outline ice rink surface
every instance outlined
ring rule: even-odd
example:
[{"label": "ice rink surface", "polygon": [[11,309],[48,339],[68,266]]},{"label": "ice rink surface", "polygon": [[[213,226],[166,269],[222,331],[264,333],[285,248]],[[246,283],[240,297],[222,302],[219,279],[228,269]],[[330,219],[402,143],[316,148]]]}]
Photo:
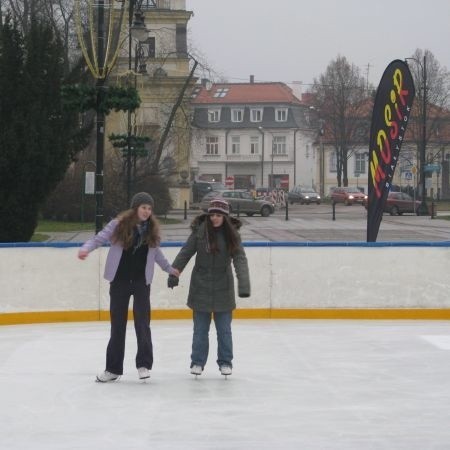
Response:
[{"label": "ice rink surface", "polygon": [[150,380],[143,382],[138,380],[134,362],[136,346],[133,325],[129,322],[124,376],[117,382],[104,384],[94,382],[96,372],[104,369],[105,351],[109,333],[109,322],[0,326],[0,449],[10,450],[115,449],[245,450],[328,449],[450,450],[450,323],[442,321],[364,321],[234,320],[233,325],[235,354],[233,375],[226,380],[217,370],[215,332],[210,335],[210,357],[203,375],[195,379],[189,372],[192,325],[190,321],[152,321],[155,361]]}]

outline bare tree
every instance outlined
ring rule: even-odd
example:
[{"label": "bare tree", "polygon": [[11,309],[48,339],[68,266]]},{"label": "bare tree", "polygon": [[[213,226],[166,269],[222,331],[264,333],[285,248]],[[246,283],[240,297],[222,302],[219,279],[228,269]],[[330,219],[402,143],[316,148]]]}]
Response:
[{"label": "bare tree", "polygon": [[80,55],[78,47],[73,14],[73,1],[69,0],[0,0],[0,12],[0,20],[2,13],[8,12],[19,25],[22,30],[26,34],[33,18],[39,18],[50,23],[55,34],[60,38],[65,50],[64,55],[64,67],[66,75],[70,70],[71,66],[79,59]]},{"label": "bare tree", "polygon": [[[407,61],[411,71],[416,89],[416,96],[408,130],[408,140],[414,142],[417,149],[416,160],[420,160],[420,151],[424,143],[429,144],[429,148],[427,158],[428,162],[432,162],[437,156],[442,143],[442,137],[447,135],[449,124],[449,114],[448,109],[450,105],[450,74],[446,68],[441,66],[431,51],[427,50],[416,49],[414,53]],[[424,129],[425,123],[425,136],[423,135]]]},{"label": "bare tree", "polygon": [[368,141],[368,120],[367,107],[369,94],[364,77],[360,73],[359,68],[349,63],[345,57],[339,55],[336,59],[330,62],[324,74],[314,81],[313,90],[315,101],[315,106],[320,112],[320,116],[324,124],[325,138],[335,147],[337,167],[337,185],[348,186],[348,160],[355,146]]}]

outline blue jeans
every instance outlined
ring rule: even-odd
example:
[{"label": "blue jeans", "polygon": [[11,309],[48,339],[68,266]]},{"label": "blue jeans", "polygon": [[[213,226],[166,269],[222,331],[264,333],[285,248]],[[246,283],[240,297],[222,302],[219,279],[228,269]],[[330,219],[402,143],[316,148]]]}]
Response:
[{"label": "blue jeans", "polygon": [[194,310],[193,315],[194,330],[193,335],[191,361],[191,368],[194,364],[204,368],[207,361],[209,349],[209,333],[211,318],[213,315],[217,334],[218,349],[217,354],[217,363],[219,366],[226,365],[232,367],[233,352],[232,335],[231,329],[232,311],[208,313],[210,312],[199,312]]}]

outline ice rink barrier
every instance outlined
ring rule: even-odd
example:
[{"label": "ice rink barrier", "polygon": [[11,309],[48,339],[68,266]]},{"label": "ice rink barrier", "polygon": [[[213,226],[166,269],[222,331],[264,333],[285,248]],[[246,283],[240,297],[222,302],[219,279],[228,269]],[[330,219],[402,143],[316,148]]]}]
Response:
[{"label": "ice rink barrier", "polygon": [[[237,300],[238,306],[234,318],[368,319],[423,319],[450,320],[450,242],[389,242],[371,243],[349,242],[251,242],[244,243],[250,267],[252,294],[250,298]],[[109,320],[109,283],[103,279],[103,268],[108,248],[103,247],[95,251],[84,261],[77,259],[78,243],[14,243],[0,245],[0,325],[42,322]],[[185,306],[194,257],[181,276],[179,288],[167,289],[167,275],[157,267],[151,290],[152,319],[175,319],[191,317],[191,311]],[[170,262],[174,259],[183,242],[168,242],[162,244],[163,251]]]}]

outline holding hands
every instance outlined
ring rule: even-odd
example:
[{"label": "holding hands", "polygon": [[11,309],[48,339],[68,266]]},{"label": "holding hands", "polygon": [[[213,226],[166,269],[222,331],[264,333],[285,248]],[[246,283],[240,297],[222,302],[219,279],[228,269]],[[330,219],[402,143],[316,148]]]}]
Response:
[{"label": "holding hands", "polygon": [[178,286],[179,282],[179,280],[178,276],[174,275],[169,275],[167,282],[167,286],[172,289],[177,286]]}]

